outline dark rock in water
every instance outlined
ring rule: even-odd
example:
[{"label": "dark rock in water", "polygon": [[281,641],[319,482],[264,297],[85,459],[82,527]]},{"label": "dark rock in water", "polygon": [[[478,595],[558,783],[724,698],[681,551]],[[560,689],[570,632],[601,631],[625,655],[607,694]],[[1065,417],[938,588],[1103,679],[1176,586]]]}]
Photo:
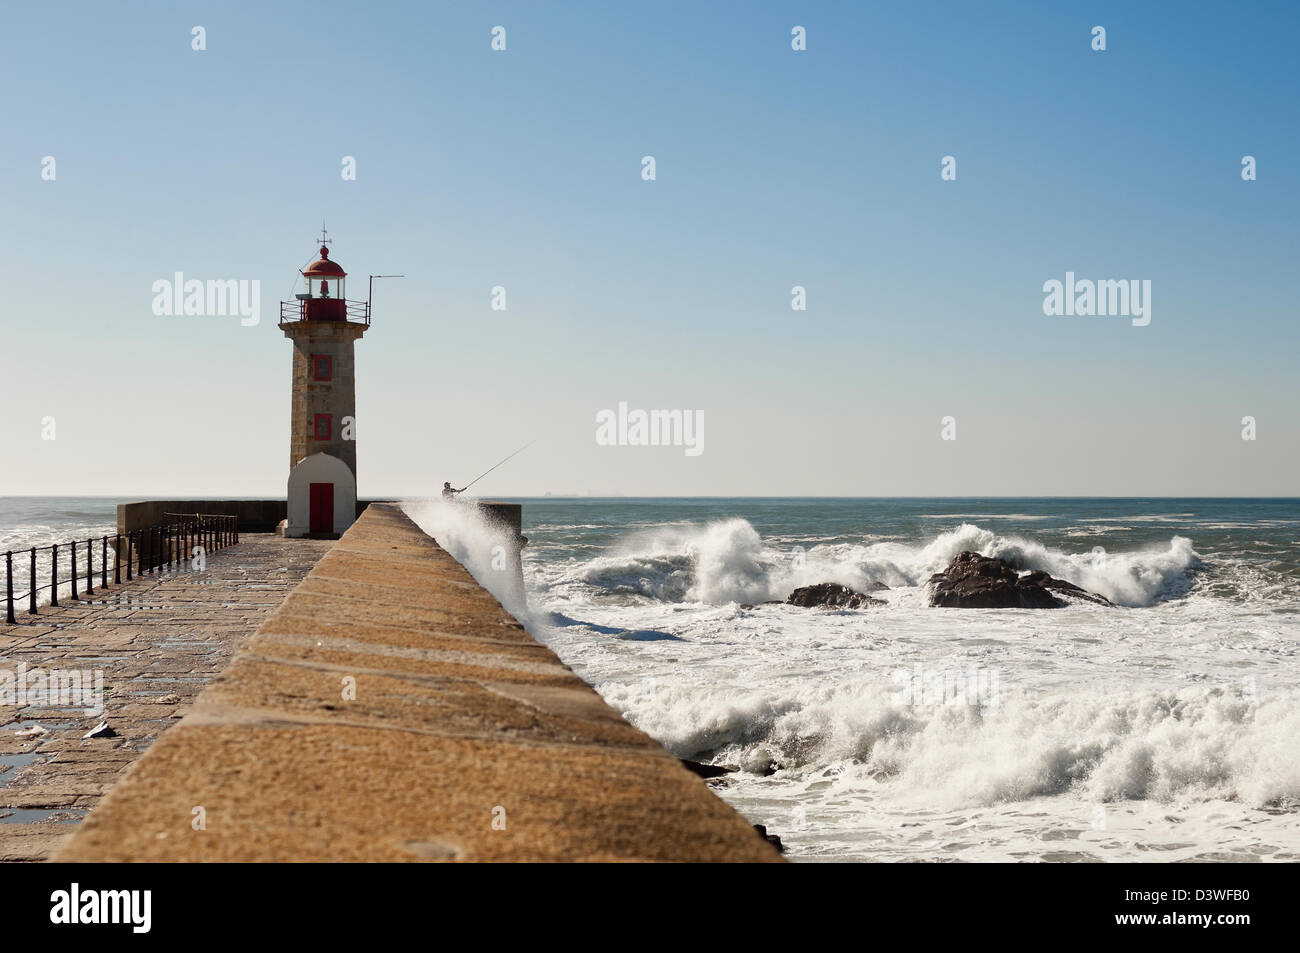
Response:
[{"label": "dark rock in water", "polygon": [[873,581],[869,588],[873,591],[887,591],[890,587],[878,581]]},{"label": "dark rock in water", "polygon": [[744,758],[740,766],[740,770],[767,778],[784,769],[784,765],[767,752],[759,751],[751,753]]},{"label": "dark rock in water", "polygon": [[929,580],[931,606],[957,608],[1056,608],[1068,604],[1053,593],[1059,593],[1071,598],[1112,606],[1108,599],[1038,570],[1021,575],[1005,561],[966,550],[952,560],[944,572],[936,574]]},{"label": "dark rock in water", "polygon": [[787,599],[788,604],[803,607],[814,607],[821,606],[853,609],[888,604],[885,602],[855,591],[845,586],[835,583],[824,583],[816,585],[796,588]]},{"label": "dark rock in water", "polygon": [[742,604],[738,607],[743,610],[751,610],[756,607],[752,604]]},{"label": "dark rock in water", "polygon": [[766,826],[756,824],[752,826],[760,836],[780,852],[784,854],[784,847],[778,835],[768,834]]},{"label": "dark rock in water", "polygon": [[1072,598],[1108,606],[1114,606],[1112,602],[1105,597],[1082,588],[1065,580],[1057,579],[1042,571],[1035,570],[1021,577],[1021,582],[1031,579],[1045,588]]},{"label": "dark rock in water", "polygon": [[686,759],[679,759],[684,766],[693,773],[702,778],[708,779],[723,776],[730,773],[734,773],[736,769],[722,766],[711,765],[693,761]]}]

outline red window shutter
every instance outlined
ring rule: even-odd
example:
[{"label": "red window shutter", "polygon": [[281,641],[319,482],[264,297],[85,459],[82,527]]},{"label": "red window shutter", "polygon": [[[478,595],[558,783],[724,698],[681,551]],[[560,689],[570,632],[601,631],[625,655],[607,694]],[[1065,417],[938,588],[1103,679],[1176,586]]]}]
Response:
[{"label": "red window shutter", "polygon": [[313,367],[313,379],[317,381],[328,381],[332,380],[332,356],[328,355],[312,355]]},{"label": "red window shutter", "polygon": [[314,418],[314,431],[316,440],[330,440],[332,419],[330,414],[316,414]]}]

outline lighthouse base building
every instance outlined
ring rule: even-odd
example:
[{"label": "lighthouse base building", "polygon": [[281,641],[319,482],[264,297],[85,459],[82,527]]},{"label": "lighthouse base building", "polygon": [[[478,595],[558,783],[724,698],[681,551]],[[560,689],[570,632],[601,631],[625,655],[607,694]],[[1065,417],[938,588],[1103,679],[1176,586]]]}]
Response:
[{"label": "lighthouse base building", "polygon": [[290,461],[287,495],[288,504],[284,535],[292,537],[325,537],[341,535],[357,516],[355,417],[355,368],[354,345],[370,326],[369,302],[348,301],[344,296],[346,272],[329,258],[329,248],[322,242],[319,259],[302,271],[306,290],[293,302],[282,302],[280,327],[293,344]]}]

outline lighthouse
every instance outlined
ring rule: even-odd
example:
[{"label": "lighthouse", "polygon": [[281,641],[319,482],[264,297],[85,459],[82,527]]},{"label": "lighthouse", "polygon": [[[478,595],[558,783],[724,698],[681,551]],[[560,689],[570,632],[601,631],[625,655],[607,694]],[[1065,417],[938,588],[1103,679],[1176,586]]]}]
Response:
[{"label": "lighthouse", "polygon": [[330,257],[329,236],[322,230],[319,258],[301,271],[305,289],[292,302],[281,302],[280,327],[293,344],[290,451],[285,537],[332,537],[343,533],[356,518],[357,502],[355,424],[355,377],[354,346],[370,325],[370,302],[346,299],[346,271]]}]

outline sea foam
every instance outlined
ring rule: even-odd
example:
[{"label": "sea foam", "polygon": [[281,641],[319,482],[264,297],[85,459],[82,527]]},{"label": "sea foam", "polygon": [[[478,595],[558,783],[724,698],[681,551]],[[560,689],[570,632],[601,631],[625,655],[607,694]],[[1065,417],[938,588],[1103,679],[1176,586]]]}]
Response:
[{"label": "sea foam", "polygon": [[1253,806],[1300,806],[1300,758],[1292,742],[1300,728],[1300,695],[1290,693],[1258,701],[1234,690],[1217,687],[1004,697],[995,708],[960,705],[921,706],[903,703],[887,681],[804,687],[785,693],[638,683],[604,684],[605,697],[679,756],[743,766],[773,760],[793,777],[830,773],[902,792],[915,803],[947,809],[998,804],[1069,793],[1097,802],[1128,800],[1238,800]]}]

